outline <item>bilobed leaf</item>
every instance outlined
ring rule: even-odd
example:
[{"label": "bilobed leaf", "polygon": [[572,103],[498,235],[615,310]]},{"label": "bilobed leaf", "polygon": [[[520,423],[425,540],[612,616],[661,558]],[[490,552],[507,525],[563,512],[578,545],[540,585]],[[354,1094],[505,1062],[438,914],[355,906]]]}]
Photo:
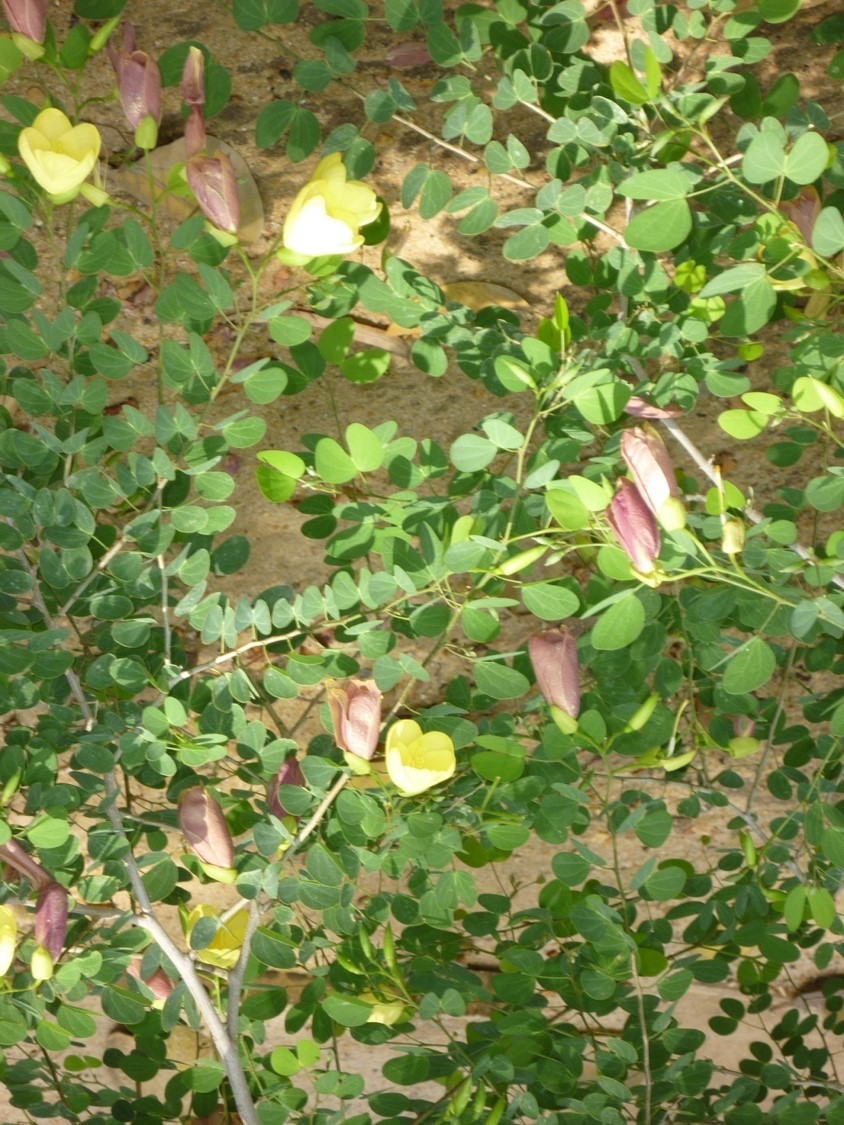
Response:
[{"label": "bilobed leaf", "polygon": [[497,700],[514,699],[524,694],[530,689],[530,683],[526,676],[515,669],[501,663],[489,661],[477,661],[474,665],[473,669],[475,681],[479,690]]},{"label": "bilobed leaf", "polygon": [[473,434],[463,434],[455,440],[450,449],[450,458],[455,467],[462,472],[474,472],[486,468],[494,458],[498,451],[494,443],[484,436]]},{"label": "bilobed leaf", "polygon": [[700,290],[699,297],[704,298],[735,292],[741,290],[751,283],[765,277],[766,273],[765,267],[759,262],[745,262],[728,269],[716,275]]},{"label": "bilobed leaf", "polygon": [[345,435],[351,458],[356,468],[361,472],[373,472],[380,468],[384,461],[384,447],[379,437],[365,426],[359,423],[352,423],[347,427]]},{"label": "bilobed leaf", "polygon": [[634,174],[623,181],[617,188],[619,194],[634,199],[664,201],[685,197],[691,189],[692,181],[688,175],[678,169],[669,169],[651,170]]},{"label": "bilobed leaf", "polygon": [[636,249],[654,252],[662,252],[670,250],[680,245],[689,234],[692,227],[691,211],[686,200],[677,198],[659,202],[633,216],[625,231],[625,237],[630,246]]}]

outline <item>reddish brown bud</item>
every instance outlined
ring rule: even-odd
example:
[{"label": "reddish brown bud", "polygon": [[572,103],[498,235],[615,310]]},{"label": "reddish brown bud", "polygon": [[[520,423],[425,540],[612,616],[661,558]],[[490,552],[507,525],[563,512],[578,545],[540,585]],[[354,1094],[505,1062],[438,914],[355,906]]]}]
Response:
[{"label": "reddish brown bud", "polygon": [[328,686],[328,700],[336,743],[343,751],[368,761],[372,759],[378,743],[381,723],[382,693],[372,681],[352,681],[347,684]]},{"label": "reddish brown bud", "polygon": [[64,946],[68,920],[68,899],[66,889],[59,884],[51,881],[40,892],[37,899],[35,914],[35,942],[48,953],[53,963],[59,958]]},{"label": "reddish brown bud", "polygon": [[187,180],[201,211],[212,224],[221,230],[235,235],[240,222],[240,209],[235,172],[230,159],[224,153],[212,158],[200,155],[190,157],[186,164]]},{"label": "reddish brown bud", "polygon": [[184,137],[186,157],[188,160],[204,151],[206,144],[206,130],[201,108],[197,106],[192,106],[185,124]]},{"label": "reddish brown bud", "polygon": [[580,672],[575,639],[567,629],[559,628],[541,632],[530,637],[527,643],[528,651],[539,688],[547,702],[572,718],[577,718],[580,708]]},{"label": "reddish brown bud", "polygon": [[614,496],[607,511],[607,518],[619,543],[627,554],[635,570],[643,574],[649,574],[654,568],[654,564],[660,548],[660,537],[653,514],[633,482],[627,479],[620,479]]},{"label": "reddish brown bud", "polygon": [[189,847],[201,861],[218,868],[231,869],[234,865],[234,851],[232,839],[220,805],[206,791],[203,786],[195,786],[181,792],[177,806],[179,825]]},{"label": "reddish brown bud", "polygon": [[108,53],[118,81],[118,89],[125,116],[132,129],[136,129],[146,117],[152,118],[156,125],[161,121],[161,80],[158,66],[148,53],[136,50],[134,31],[131,25],[123,24],[124,35],[123,48],[119,51],[109,42]]},{"label": "reddish brown bud", "polygon": [[39,44],[43,43],[46,31],[46,0],[2,0],[2,6],[4,14],[11,30]]},{"label": "reddish brown bud", "polygon": [[176,987],[161,967],[155,969],[153,973],[147,977],[141,976],[141,959],[137,958],[129,964],[126,971],[128,975],[141,982],[152,992],[155,998],[153,1002],[153,1007],[161,1007]]},{"label": "reddish brown bud", "polygon": [[651,428],[634,427],[624,432],[621,441],[621,454],[640,494],[658,520],[669,530],[677,530],[685,526],[685,512],[679,499],[680,495],[672,463],[665,446],[658,434]]},{"label": "reddish brown bud", "polygon": [[190,106],[203,106],[205,101],[204,82],[204,57],[202,51],[194,46],[190,46],[186,57],[181,80],[181,90],[183,101]]}]

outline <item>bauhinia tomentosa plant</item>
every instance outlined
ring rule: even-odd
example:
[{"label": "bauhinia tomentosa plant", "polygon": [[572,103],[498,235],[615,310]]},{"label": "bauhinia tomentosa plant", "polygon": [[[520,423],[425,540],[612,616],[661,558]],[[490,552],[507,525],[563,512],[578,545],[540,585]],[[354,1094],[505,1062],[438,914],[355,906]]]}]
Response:
[{"label": "bauhinia tomentosa plant", "polygon": [[[841,763],[844,552],[841,446],[844,149],[824,104],[766,62],[778,27],[807,33],[799,0],[601,5],[503,0],[446,10],[438,0],[318,0],[237,0],[219,7],[226,31],[288,58],[299,95],[260,107],[254,140],[296,164],[320,154],[259,255],[242,238],[243,171],[206,128],[231,95],[231,63],[199,43],[173,43],[157,61],[144,47],[143,10],[119,0],[76,0],[72,24],[39,0],[3,0],[0,222],[0,690],[3,696],[0,1048],[10,1121],[159,1122],[607,1122],[842,1123],[839,884],[844,866]],[[504,259],[566,274],[562,293],[544,287],[537,317],[487,301],[470,309],[389,247],[389,210],[373,137],[387,124],[423,138],[395,202],[422,225],[445,212],[458,237],[499,236]],[[337,417],[326,433],[267,435],[264,407],[326,381],[373,384],[395,363],[395,337],[359,328],[358,312],[402,328],[416,379],[476,380],[486,404],[453,441],[384,417],[371,426]],[[252,461],[266,505],[295,503],[329,580],[295,589],[285,583],[285,543],[259,545],[278,554],[278,583],[256,594],[238,580],[252,545],[232,528],[242,489],[225,467],[232,450]],[[145,186],[142,203],[123,198],[102,171],[105,104],[91,91],[107,69]],[[811,15],[819,85],[842,76],[842,19]],[[769,465],[753,495],[719,453],[727,434]],[[183,107],[183,153],[161,172],[159,132],[167,99]],[[136,278],[153,296],[148,325],[113,295],[114,280]],[[728,985],[706,1035],[683,1014],[716,984]],[[385,48],[386,77],[357,69],[369,30]],[[321,137],[319,98],[339,98],[351,119]],[[423,103],[397,75],[420,63],[436,71]],[[607,23],[618,30],[619,57],[607,66],[592,49]],[[819,1005],[783,991],[825,973]],[[267,333],[267,357],[250,361],[246,340],[254,327]],[[452,183],[455,157],[485,174]],[[130,1036],[101,1049],[107,1020]],[[181,1028],[195,1032],[189,1057],[175,1044]],[[45,99],[23,97],[35,74]],[[712,1044],[754,1028],[726,1051]]]}]

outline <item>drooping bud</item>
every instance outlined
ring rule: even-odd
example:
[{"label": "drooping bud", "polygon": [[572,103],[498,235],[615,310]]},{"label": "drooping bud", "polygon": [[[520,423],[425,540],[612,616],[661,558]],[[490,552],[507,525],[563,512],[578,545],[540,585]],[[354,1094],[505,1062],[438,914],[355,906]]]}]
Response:
[{"label": "drooping bud", "polygon": [[51,877],[37,861],[33,859],[17,840],[11,839],[4,844],[0,846],[0,862],[13,869],[15,873],[28,879],[34,888],[39,891],[52,882]]},{"label": "drooping bud", "polygon": [[43,946],[39,945],[34,950],[31,957],[30,970],[34,980],[37,984],[51,979],[54,972],[54,962],[48,951]]},{"label": "drooping bud", "polygon": [[181,86],[182,99],[189,106],[203,106],[205,101],[204,78],[204,55],[198,47],[191,46],[188,51],[182,73]]},{"label": "drooping bud", "polygon": [[576,720],[580,709],[580,673],[575,639],[567,628],[558,628],[537,633],[528,639],[527,648],[539,688],[552,710],[556,722],[558,717],[554,712],[560,713],[564,733],[573,733],[577,726]]},{"label": "drooping bud", "polygon": [[286,759],[279,769],[270,787],[268,798],[268,805],[270,813],[281,820],[290,815],[280,802],[279,795],[279,788],[284,785],[300,787],[305,787],[305,779],[296,756],[291,756]]},{"label": "drooping bud", "polygon": [[161,118],[161,79],[158,66],[148,53],[136,49],[134,30],[130,24],[123,24],[123,50],[117,50],[110,41],[108,48],[108,54],[116,75],[121,102],[127,121],[136,134],[136,142],[145,149],[154,148],[157,140],[157,128]]},{"label": "drooping bud", "polygon": [[14,913],[10,907],[0,905],[0,978],[4,977],[11,966],[15,956],[17,937],[17,925]]},{"label": "drooping bud", "polygon": [[236,877],[233,842],[220,805],[199,785],[185,790],[179,795],[178,808],[179,826],[190,848],[200,861],[204,872],[211,878],[219,882],[232,883]]},{"label": "drooping bud", "polygon": [[42,947],[54,963],[59,957],[64,947],[68,921],[68,899],[66,889],[52,880],[39,893],[36,904],[35,917],[35,940],[38,946]]},{"label": "drooping bud", "polygon": [[686,519],[673,467],[667,449],[658,434],[651,427],[634,427],[624,432],[621,441],[621,454],[642,497],[666,530],[678,530],[685,526]]},{"label": "drooping bud", "polygon": [[681,408],[676,406],[664,407],[655,406],[640,396],[633,395],[627,402],[624,409],[627,414],[636,417],[650,419],[666,419],[675,417],[682,414]]},{"label": "drooping bud", "polygon": [[46,31],[46,0],[2,0],[3,12],[12,32],[22,36],[26,39],[38,44],[42,44],[44,40]]},{"label": "drooping bud", "polygon": [[652,572],[660,547],[660,537],[653,514],[633,482],[623,478],[617,482],[617,490],[607,510],[608,521],[617,540],[628,556],[634,569],[645,576]]},{"label": "drooping bud", "polygon": [[232,235],[236,235],[240,220],[240,209],[235,172],[230,159],[224,153],[214,157],[196,155],[187,160],[186,167],[187,180],[201,211],[214,226]]},{"label": "drooping bud", "polygon": [[382,693],[372,681],[352,681],[347,684],[334,684],[328,687],[328,699],[336,744],[344,753],[347,762],[354,772],[365,773],[369,769],[361,764],[371,760],[378,744],[381,720]]}]

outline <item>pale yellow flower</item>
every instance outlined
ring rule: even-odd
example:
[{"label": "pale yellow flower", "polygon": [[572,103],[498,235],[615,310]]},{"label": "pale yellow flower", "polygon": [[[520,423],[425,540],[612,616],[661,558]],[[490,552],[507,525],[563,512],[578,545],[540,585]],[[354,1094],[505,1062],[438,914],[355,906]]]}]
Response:
[{"label": "pale yellow flower", "polygon": [[39,113],[31,127],[22,129],[18,142],[19,153],[35,180],[55,202],[67,202],[77,195],[82,185],[94,169],[99,155],[101,144],[100,134],[94,125],[85,123],[74,126],[63,112],[54,108],[48,108]]},{"label": "pale yellow flower", "polygon": [[387,734],[385,750],[385,759],[388,775],[403,797],[416,795],[450,778],[455,773],[456,763],[454,745],[450,737],[439,731],[423,733],[418,723],[413,720],[399,720],[391,726]]},{"label": "pale yellow flower", "polygon": [[17,928],[16,918],[12,910],[6,906],[0,906],[0,977],[5,976],[14,960],[16,948]]},{"label": "pale yellow flower", "polygon": [[359,998],[371,1006],[371,1011],[366,1022],[392,1026],[404,1019],[407,1011],[407,1006],[402,999],[381,1000],[372,992],[363,992]]},{"label": "pale yellow flower", "polygon": [[[209,945],[202,949],[196,951],[197,958],[204,963],[223,969],[231,969],[237,963],[245,936],[248,923],[248,912],[244,909],[240,909],[225,922],[221,923]],[[185,923],[185,933],[189,940],[192,929],[200,919],[208,917],[219,919],[222,912],[209,904],[199,904],[191,910]]]},{"label": "pale yellow flower", "polygon": [[381,205],[372,189],[360,181],[348,181],[340,153],[332,153],[318,163],[309,182],[295,197],[284,225],[283,242],[285,248],[308,257],[347,254],[359,247],[364,241],[360,228],[374,221],[380,213]]}]

